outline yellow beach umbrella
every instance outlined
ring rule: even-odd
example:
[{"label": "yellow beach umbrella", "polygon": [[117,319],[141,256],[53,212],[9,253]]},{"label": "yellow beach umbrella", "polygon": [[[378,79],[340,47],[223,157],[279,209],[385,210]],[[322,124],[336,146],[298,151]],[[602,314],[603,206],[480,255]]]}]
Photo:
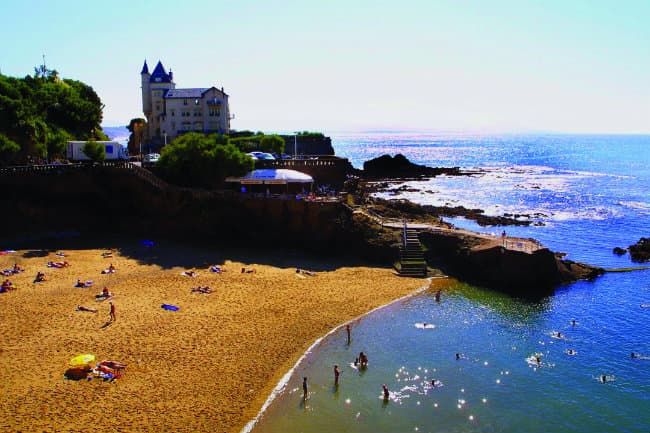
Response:
[{"label": "yellow beach umbrella", "polygon": [[74,367],[77,367],[87,365],[95,361],[96,359],[95,355],[89,354],[84,354],[76,356],[71,359],[70,358],[69,364]]}]

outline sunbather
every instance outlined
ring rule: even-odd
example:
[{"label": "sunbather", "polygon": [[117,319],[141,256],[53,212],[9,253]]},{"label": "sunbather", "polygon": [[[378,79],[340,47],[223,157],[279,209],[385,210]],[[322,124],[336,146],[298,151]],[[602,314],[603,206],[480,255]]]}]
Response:
[{"label": "sunbather", "polygon": [[204,293],[208,294],[211,293],[211,288],[208,286],[202,287],[200,286],[196,288],[191,288],[191,291],[194,292]]},{"label": "sunbather", "polygon": [[97,310],[93,308],[83,306],[79,305],[78,305],[76,309],[78,311],[83,311],[88,312],[97,313]]},{"label": "sunbather", "polygon": [[0,287],[2,290],[3,291],[15,290],[15,288],[11,282],[7,279],[5,279]]}]

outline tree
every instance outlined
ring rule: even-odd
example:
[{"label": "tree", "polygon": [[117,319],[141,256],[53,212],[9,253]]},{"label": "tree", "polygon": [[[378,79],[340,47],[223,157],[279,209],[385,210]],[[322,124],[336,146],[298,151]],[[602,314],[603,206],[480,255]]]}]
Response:
[{"label": "tree", "polygon": [[94,162],[104,161],[106,157],[105,145],[96,141],[87,141],[83,147],[82,152],[87,156]]},{"label": "tree", "polygon": [[265,135],[260,139],[259,146],[263,152],[267,152],[274,153],[281,156],[284,152],[285,144],[285,140],[281,137],[277,135]]},{"label": "tree", "polygon": [[163,178],[174,184],[191,187],[212,188],[222,184],[225,178],[229,176],[240,176],[253,169],[253,160],[228,141],[227,137],[214,134],[208,136],[198,133],[187,133],[178,137],[170,144],[162,149],[160,159],[156,165],[156,169]]},{"label": "tree", "polygon": [[41,158],[63,155],[65,141],[72,139],[85,140],[93,139],[104,140],[108,139],[101,129],[101,125],[103,105],[92,87],[78,81],[67,79],[61,80],[57,72],[42,65],[35,69],[34,76],[27,76],[21,79],[0,75],[0,134],[20,146],[20,150],[15,159],[25,161],[32,157]]},{"label": "tree", "polygon": [[0,133],[0,164],[8,165],[14,161],[20,150],[20,146],[16,143],[4,135]]},{"label": "tree", "polygon": [[146,126],[146,120],[142,118],[132,118],[127,128],[131,132],[128,143],[128,152],[133,155],[141,153],[141,145],[144,139],[144,133]]}]

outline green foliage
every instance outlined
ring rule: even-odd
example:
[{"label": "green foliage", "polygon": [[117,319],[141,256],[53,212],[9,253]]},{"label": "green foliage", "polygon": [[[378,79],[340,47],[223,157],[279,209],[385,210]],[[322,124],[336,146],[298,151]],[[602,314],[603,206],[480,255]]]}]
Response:
[{"label": "green foliage", "polygon": [[13,162],[17,155],[20,150],[20,146],[16,143],[4,135],[0,133],[0,164],[9,165]]},{"label": "green foliage", "polygon": [[285,140],[278,135],[267,135],[261,137],[259,144],[259,148],[264,152],[275,153],[278,155],[282,155],[284,151],[285,147]]},{"label": "green foliage", "polygon": [[301,131],[303,132],[298,132],[297,135],[301,137],[324,137],[324,134],[320,132],[315,132],[305,131]]},{"label": "green foliage", "polygon": [[96,141],[87,141],[83,147],[82,151],[87,156],[94,162],[104,161],[106,156],[105,145]]},{"label": "green foliage", "polygon": [[260,149],[260,141],[263,136],[255,135],[251,135],[249,136],[242,136],[230,139],[230,142],[238,148],[243,152],[248,152]]},{"label": "green foliage", "polygon": [[146,126],[146,120],[143,118],[133,118],[130,122],[127,128],[131,133],[129,137],[128,144],[128,152],[131,154],[136,154],[140,153],[141,144],[144,140],[144,133]]},{"label": "green foliage", "polygon": [[86,140],[90,139],[107,140],[108,138],[101,129],[102,112],[103,106],[100,99],[91,87],[81,82],[68,79],[60,79],[57,71],[48,69],[42,66],[35,68],[35,74],[21,79],[0,75],[0,133],[19,145],[20,149],[16,158],[25,161],[30,157],[43,158],[63,155],[65,140],[74,139]]},{"label": "green foliage", "polygon": [[187,133],[178,137],[170,144],[164,147],[161,152],[161,157],[156,166],[159,174],[170,183],[191,187],[211,188],[222,184],[225,178],[229,176],[240,176],[253,169],[253,162],[251,158],[232,144],[227,136],[213,134],[208,136],[198,133]]}]

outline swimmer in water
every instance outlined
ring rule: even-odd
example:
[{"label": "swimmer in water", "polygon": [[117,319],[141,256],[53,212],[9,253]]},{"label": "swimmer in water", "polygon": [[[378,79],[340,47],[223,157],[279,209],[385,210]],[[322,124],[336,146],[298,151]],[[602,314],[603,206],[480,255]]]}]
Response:
[{"label": "swimmer in water", "polygon": [[435,379],[434,378],[431,382],[431,386],[434,388],[440,387],[442,386],[442,382],[439,381]]},{"label": "swimmer in water", "polygon": [[389,391],[386,384],[384,384],[382,385],[383,391],[383,397],[386,402],[389,398]]},{"label": "swimmer in water", "polygon": [[571,320],[571,325],[574,326],[576,325],[576,320],[574,319]]},{"label": "swimmer in water", "polygon": [[535,355],[535,359],[538,366],[541,366],[542,362],[541,363],[541,358],[538,354],[536,357]]},{"label": "swimmer in water", "polygon": [[572,349],[568,349],[566,353],[569,355],[575,355],[577,352],[576,351]]},{"label": "swimmer in water", "polygon": [[605,375],[601,375],[601,379],[600,377],[602,383],[606,383],[607,381],[607,376]]},{"label": "swimmer in water", "polygon": [[461,354],[460,353],[456,353],[455,355],[455,359],[458,360],[462,359],[461,358]]}]

